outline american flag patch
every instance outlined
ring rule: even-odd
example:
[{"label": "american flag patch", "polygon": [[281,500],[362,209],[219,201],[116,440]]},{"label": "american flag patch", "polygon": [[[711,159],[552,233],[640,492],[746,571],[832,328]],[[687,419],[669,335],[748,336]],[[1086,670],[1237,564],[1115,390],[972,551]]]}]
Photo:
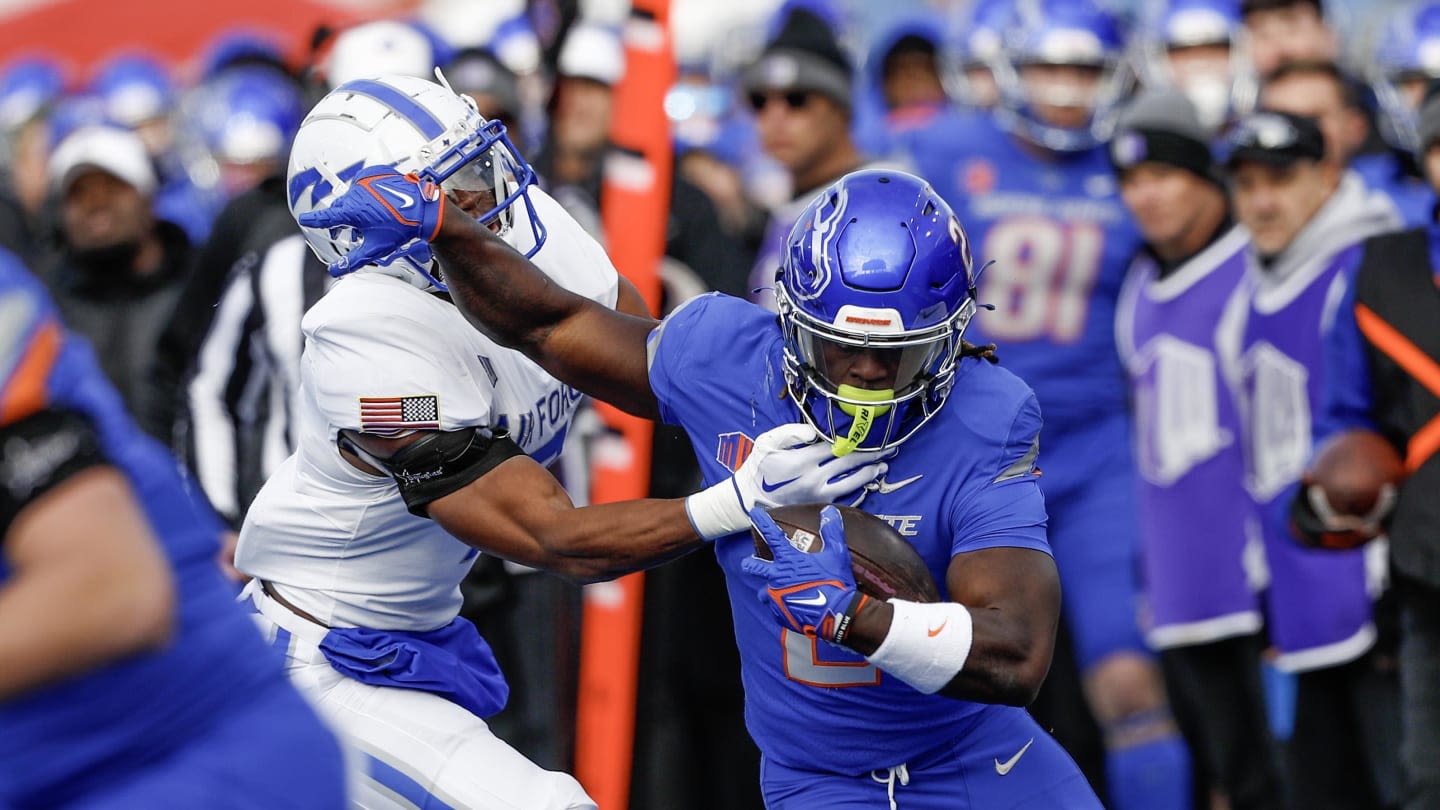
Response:
[{"label": "american flag patch", "polygon": [[360,431],[385,435],[411,430],[439,430],[438,398],[432,395],[399,397],[360,397]]},{"label": "american flag patch", "polygon": [[719,435],[716,456],[716,460],[732,472],[736,472],[748,457],[754,445],[754,441],[742,432],[731,432]]}]

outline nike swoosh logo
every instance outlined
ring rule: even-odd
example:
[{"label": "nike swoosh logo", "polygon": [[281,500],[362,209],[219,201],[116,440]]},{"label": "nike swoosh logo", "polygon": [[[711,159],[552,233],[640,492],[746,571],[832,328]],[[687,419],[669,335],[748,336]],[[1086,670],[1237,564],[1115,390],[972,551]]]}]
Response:
[{"label": "nike swoosh logo", "polygon": [[931,629],[927,629],[928,638],[929,637],[933,638],[942,632],[948,624],[948,617],[938,627]]},{"label": "nike swoosh logo", "polygon": [[763,480],[762,477],[761,486],[762,490],[768,493],[776,490],[792,483],[797,480],[798,480],[799,476],[797,477],[772,484]]},{"label": "nike swoosh logo", "polygon": [[1005,762],[1001,763],[998,759],[995,759],[995,769],[998,775],[1004,776],[1009,773],[1015,765],[1028,750],[1033,743],[1034,739],[1032,737],[1020,750]]},{"label": "nike swoosh logo", "polygon": [[792,604],[811,606],[822,606],[826,604],[827,600],[823,593],[817,592],[814,597],[805,599],[793,598],[789,600]]},{"label": "nike swoosh logo", "polygon": [[402,207],[409,207],[414,205],[414,200],[408,195],[396,189],[383,185],[378,185],[380,189],[399,201]]},{"label": "nike swoosh logo", "polygon": [[875,491],[879,494],[886,494],[894,492],[919,480],[923,477],[923,473],[900,481],[892,482],[888,482],[884,480],[877,481],[875,485]]}]

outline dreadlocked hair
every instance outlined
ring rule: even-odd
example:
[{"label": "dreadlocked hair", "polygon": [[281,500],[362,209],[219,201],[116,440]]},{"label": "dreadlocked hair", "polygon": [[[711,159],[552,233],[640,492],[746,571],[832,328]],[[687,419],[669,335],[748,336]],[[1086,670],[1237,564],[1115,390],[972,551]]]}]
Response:
[{"label": "dreadlocked hair", "polygon": [[993,364],[997,364],[1000,362],[996,352],[997,348],[995,343],[979,344],[974,344],[962,339],[960,357],[965,358],[969,357],[983,359]]}]

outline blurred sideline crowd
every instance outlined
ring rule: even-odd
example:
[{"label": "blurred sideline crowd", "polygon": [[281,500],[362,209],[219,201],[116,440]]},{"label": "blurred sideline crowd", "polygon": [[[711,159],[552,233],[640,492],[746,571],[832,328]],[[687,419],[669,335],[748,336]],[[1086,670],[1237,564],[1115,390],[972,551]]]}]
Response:
[{"label": "blurred sideline crowd", "polygon": [[[854,6],[821,0],[675,4],[678,80],[665,99],[676,158],[662,275],[666,310],[709,289],[766,302],[789,228],[815,190],[862,166],[892,166],[924,176],[960,213],[982,274],[979,330],[1038,392],[1049,441],[1093,492],[1126,490],[1093,520],[1067,499],[1067,474],[1055,478],[1050,530],[1067,592],[1061,651],[1035,711],[1114,807],[1146,806],[1122,795],[1135,771],[1117,772],[1115,754],[1179,732],[1189,769],[1154,765],[1154,774],[1191,773],[1187,807],[1440,808],[1440,516],[1415,493],[1433,479],[1440,392],[1440,298],[1434,284],[1394,293],[1388,271],[1439,269],[1440,101],[1426,90],[1440,75],[1440,0],[1389,5],[1352,20],[1318,0],[1159,0],[1117,16],[1081,0],[941,1],[877,30],[857,30]],[[87,338],[139,423],[183,459],[233,530],[270,472],[294,449],[290,415],[303,345],[299,319],[333,281],[307,247],[287,209],[287,146],[314,101],[347,81],[390,73],[445,80],[505,127],[548,191],[604,244],[600,210],[615,86],[623,78],[626,2],[523,3],[432,0],[411,16],[316,32],[307,63],[296,65],[261,35],[236,33],[208,46],[183,73],[137,52],[118,53],[81,78],[39,55],[0,64],[0,243],[47,285],[70,329]],[[727,620],[722,577],[708,554],[696,554],[648,573],[633,800],[634,808],[757,808],[758,754],[745,732],[735,647],[692,632]],[[481,555],[464,586],[465,608],[511,676],[511,705],[491,721],[496,733],[545,768],[571,769],[581,588]],[[1331,435],[1357,429],[1380,433],[1411,475],[1364,527],[1390,537],[1317,550],[1344,523],[1308,501],[1311,458]],[[681,431],[657,425],[651,496],[676,497],[695,491],[699,470]],[[585,453],[605,432],[597,417],[579,416],[557,472],[580,504],[587,489]],[[1102,604],[1126,618],[1137,649],[1096,653],[1088,635]],[[1037,344],[1081,347],[1056,371],[1029,359]],[[1124,447],[1080,440],[1111,419],[1123,422]],[[1065,542],[1105,545],[1067,575]],[[1421,348],[1397,354],[1366,312]],[[1107,527],[1108,539],[1065,536],[1070,521]],[[1312,527],[1307,548],[1289,524]]]}]

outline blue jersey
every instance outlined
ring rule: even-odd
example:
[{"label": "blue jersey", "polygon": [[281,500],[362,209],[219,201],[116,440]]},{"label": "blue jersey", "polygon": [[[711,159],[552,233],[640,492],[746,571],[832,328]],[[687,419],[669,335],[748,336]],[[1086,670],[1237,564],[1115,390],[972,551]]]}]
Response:
[{"label": "blue jersey", "polygon": [[[880,671],[852,652],[783,630],[757,595],[766,582],[740,570],[754,548],[748,533],[719,538],[714,549],[726,577],[741,660],[749,730],[768,761],[847,775],[896,765],[960,740],[990,713],[1022,710],[923,694]],[[1044,506],[1033,464],[1040,426],[1038,405],[1028,387],[1008,371],[980,360],[961,361],[951,396],[938,413],[902,446],[882,481],[870,484],[856,505],[888,521],[915,546],[944,595],[946,571],[954,555],[1004,545],[1048,552]],[[684,427],[695,449],[708,485],[725,480],[743,460],[756,437],[770,428],[802,420],[786,389],[782,369],[782,337],[774,315],[739,299],[714,294],[696,298],[670,315],[652,335],[650,378],[664,421]]]},{"label": "blue jersey", "polygon": [[906,139],[918,172],[951,204],[968,233],[978,263],[995,262],[981,276],[977,300],[996,309],[978,312],[967,337],[1000,343],[1004,364],[1033,386],[1048,421],[1058,436],[1065,426],[1125,412],[1126,384],[1115,350],[1113,325],[1116,299],[1128,265],[1142,241],[1119,197],[1117,183],[1103,146],[1080,153],[1042,157],[1028,151],[988,114],[956,111]]},{"label": "blue jersey", "polygon": [[[123,409],[120,398],[101,373],[87,343],[64,334],[52,306],[35,281],[15,262],[0,258],[0,304],[5,320],[0,340],[0,427],[47,409],[67,410],[87,417],[97,434],[103,454],[127,477],[171,565],[177,592],[177,613],[173,635],[163,650],[124,659],[0,704],[0,807],[58,807],[98,789],[113,790],[139,771],[195,746],[229,718],[245,717],[257,702],[290,690],[276,656],[264,646],[252,622],[234,603],[234,589],[223,580],[214,561],[222,526],[165,448],[142,434]],[[303,734],[316,723],[295,697],[290,719],[278,718],[270,734]],[[11,576],[7,564],[0,558],[0,584]]]}]

